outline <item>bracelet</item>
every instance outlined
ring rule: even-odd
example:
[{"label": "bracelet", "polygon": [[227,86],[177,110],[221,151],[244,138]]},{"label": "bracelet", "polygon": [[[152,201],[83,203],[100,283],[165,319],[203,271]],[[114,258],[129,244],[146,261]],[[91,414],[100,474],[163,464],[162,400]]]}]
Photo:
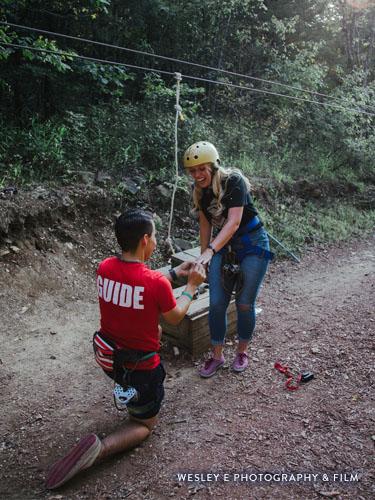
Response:
[{"label": "bracelet", "polygon": [[172,268],[168,270],[169,273],[172,279],[172,281],[177,281],[178,279],[178,277],[176,271]]},{"label": "bracelet", "polygon": [[181,296],[185,295],[186,296],[191,300],[193,300],[193,296],[189,293],[185,291],[183,292],[182,292]]},{"label": "bracelet", "polygon": [[216,253],[217,253],[215,249],[213,247],[211,243],[210,243],[207,248],[210,248],[212,251],[214,256]]}]

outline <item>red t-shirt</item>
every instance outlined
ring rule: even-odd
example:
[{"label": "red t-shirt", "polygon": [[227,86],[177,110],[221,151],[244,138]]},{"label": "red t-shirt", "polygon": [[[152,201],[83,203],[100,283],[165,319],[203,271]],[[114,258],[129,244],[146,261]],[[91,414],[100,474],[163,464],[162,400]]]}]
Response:
[{"label": "red t-shirt", "polygon": [[[167,278],[161,272],[150,270],[144,263],[130,262],[125,262],[116,257],[110,257],[101,262],[97,271],[97,282],[101,320],[101,332],[124,348],[146,351],[159,351],[158,329],[159,315],[169,311],[174,308],[176,304],[171,285]],[[156,367],[161,362],[158,354],[149,359],[138,363],[136,369],[148,370]]]}]

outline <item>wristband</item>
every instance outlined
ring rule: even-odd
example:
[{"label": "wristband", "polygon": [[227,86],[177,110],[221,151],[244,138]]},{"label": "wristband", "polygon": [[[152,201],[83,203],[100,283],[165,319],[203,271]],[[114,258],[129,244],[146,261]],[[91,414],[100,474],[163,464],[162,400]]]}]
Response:
[{"label": "wristband", "polygon": [[183,292],[182,292],[181,296],[184,295],[188,297],[191,301],[193,300],[193,296],[189,293],[185,291]]},{"label": "wristband", "polygon": [[212,251],[214,256],[216,253],[217,253],[215,249],[213,247],[211,243],[208,245],[208,249],[209,247]]},{"label": "wristband", "polygon": [[168,270],[169,273],[172,279],[172,281],[177,281],[178,277],[176,271],[172,268]]}]

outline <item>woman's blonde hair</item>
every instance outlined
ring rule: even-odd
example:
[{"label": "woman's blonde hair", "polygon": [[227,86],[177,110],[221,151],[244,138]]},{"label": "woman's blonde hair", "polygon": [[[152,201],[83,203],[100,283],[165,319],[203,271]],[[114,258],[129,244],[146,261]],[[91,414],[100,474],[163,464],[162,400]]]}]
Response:
[{"label": "woman's blonde hair", "polygon": [[[246,184],[248,191],[250,191],[251,187],[249,180],[244,176],[240,170],[233,168],[227,169],[219,165],[219,162],[211,163],[212,181],[212,188],[214,196],[216,200],[216,210],[213,217],[219,217],[224,210],[224,208],[221,202],[226,190],[229,177],[234,174],[240,176]],[[193,212],[196,213],[201,209],[202,188],[194,184],[193,195]],[[223,180],[225,182],[223,188]]]}]

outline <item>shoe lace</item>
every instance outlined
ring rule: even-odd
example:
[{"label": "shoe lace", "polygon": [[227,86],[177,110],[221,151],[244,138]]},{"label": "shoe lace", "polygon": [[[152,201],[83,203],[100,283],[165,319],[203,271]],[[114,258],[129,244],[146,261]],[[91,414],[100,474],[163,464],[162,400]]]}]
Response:
[{"label": "shoe lace", "polygon": [[204,369],[207,370],[212,364],[215,361],[214,358],[210,358],[206,360],[204,365]]},{"label": "shoe lace", "polygon": [[237,354],[239,363],[240,365],[244,364],[247,357],[246,353],[242,352]]}]

